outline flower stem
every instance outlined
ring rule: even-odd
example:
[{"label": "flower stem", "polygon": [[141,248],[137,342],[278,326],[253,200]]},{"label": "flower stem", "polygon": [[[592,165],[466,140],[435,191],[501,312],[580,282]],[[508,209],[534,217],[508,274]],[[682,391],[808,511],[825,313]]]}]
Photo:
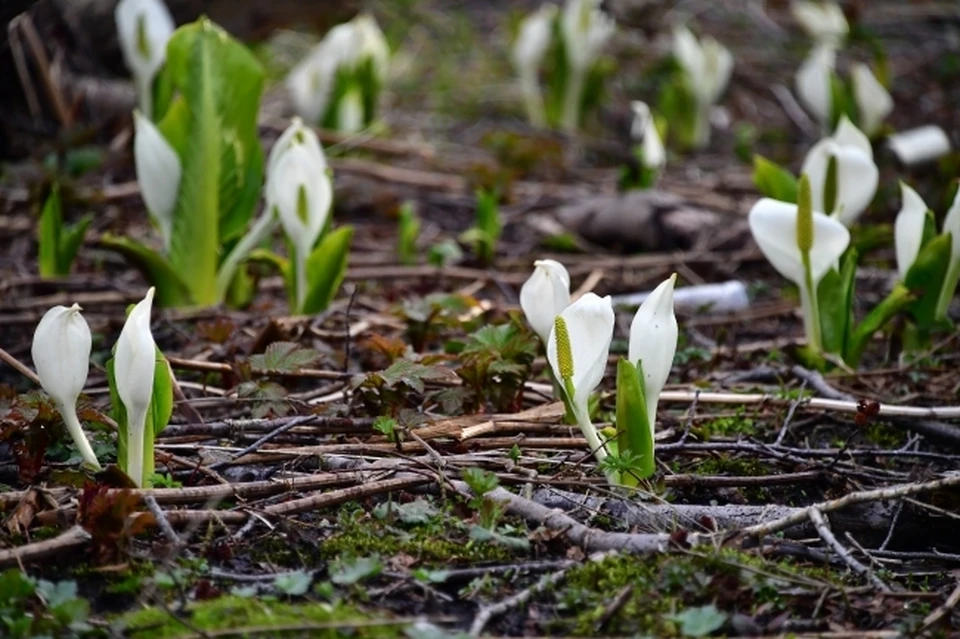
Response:
[{"label": "flower stem", "polygon": [[823,351],[818,300],[816,288],[813,281],[809,252],[805,250],[802,254],[802,260],[804,271],[804,282],[801,288],[801,302],[805,331],[808,344],[815,352],[819,353]]},{"label": "flower stem", "polygon": [[146,410],[137,409],[135,413],[127,414],[130,419],[127,429],[128,440],[127,445],[127,464],[126,473],[138,487],[144,487],[144,449]]},{"label": "flower stem", "polygon": [[522,73],[520,77],[520,83],[521,91],[528,119],[531,125],[542,129],[546,124],[546,120],[542,96],[537,80],[536,74]]},{"label": "flower stem", "polygon": [[102,468],[88,440],[83,432],[74,407],[57,406],[60,412],[68,431],[72,438],[85,463],[97,470],[101,470]]},{"label": "flower stem", "polygon": [[571,134],[575,133],[578,128],[580,117],[580,108],[582,97],[584,82],[584,72],[576,68],[571,68],[566,82],[561,127],[565,133]]}]

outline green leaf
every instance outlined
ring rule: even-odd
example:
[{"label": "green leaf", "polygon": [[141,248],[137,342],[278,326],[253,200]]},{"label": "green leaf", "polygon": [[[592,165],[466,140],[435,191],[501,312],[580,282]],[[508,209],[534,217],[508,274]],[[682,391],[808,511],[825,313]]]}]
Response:
[{"label": "green leaf", "polygon": [[753,181],[761,193],[766,196],[778,200],[793,203],[797,202],[797,178],[786,169],[760,155],[754,155],[754,162]]},{"label": "green leaf", "polygon": [[103,235],[100,241],[102,247],[115,251],[121,254],[137,268],[156,289],[155,303],[160,307],[188,306],[191,302],[190,291],[172,265],[163,256],[131,239],[125,237],[115,236],[108,233]]},{"label": "green leaf", "polygon": [[841,258],[841,271],[831,268],[820,282],[817,290],[823,348],[825,352],[840,355],[845,352],[849,334],[852,329],[853,315],[853,301],[858,253],[851,247]]},{"label": "green leaf", "polygon": [[897,314],[908,307],[916,298],[906,286],[901,283],[897,283],[893,290],[877,305],[871,311],[849,336],[843,358],[845,363],[852,367],[857,366],[868,343],[876,331],[880,330]]},{"label": "green leaf", "polygon": [[397,251],[400,263],[406,265],[415,264],[417,260],[417,254],[416,243],[420,233],[421,224],[413,202],[407,201],[400,208],[398,215],[398,228]]},{"label": "green leaf", "polygon": [[348,263],[350,245],[354,231],[352,226],[344,226],[325,235],[306,261],[308,284],[305,299],[300,302],[299,313],[312,314],[325,310],[336,295],[345,277]]},{"label": "green leaf", "polygon": [[314,349],[304,348],[293,342],[274,342],[267,346],[264,353],[250,356],[250,362],[252,366],[258,369],[275,371],[294,372],[315,362],[320,358],[320,354]]},{"label": "green leaf", "polygon": [[721,628],[729,617],[726,613],[722,612],[713,604],[699,607],[689,608],[678,614],[667,616],[672,620],[680,624],[680,632],[687,637],[703,637],[711,634]]},{"label": "green leaf", "polygon": [[48,278],[62,275],[59,256],[62,224],[62,204],[58,185],[54,184],[43,206],[38,227],[38,257],[39,273],[42,278]]},{"label": "green leaf", "polygon": [[292,572],[281,574],[276,577],[274,581],[274,587],[283,594],[290,596],[302,596],[308,591],[313,579],[312,573],[301,570],[297,570]]},{"label": "green leaf", "polygon": [[81,245],[82,245],[86,232],[93,220],[93,213],[88,213],[74,224],[62,228],[61,233],[58,251],[58,263],[62,275],[68,275],[71,269],[72,264]]},{"label": "green leaf", "polygon": [[626,359],[621,357],[617,365],[617,385],[616,408],[617,442],[618,454],[628,453],[638,463],[626,472],[621,472],[621,484],[628,486],[637,486],[638,480],[649,478],[655,471],[654,442],[648,416],[640,362],[635,366]]},{"label": "green leaf", "polygon": [[940,293],[948,271],[951,252],[951,238],[949,234],[936,237],[924,245],[904,279],[904,283],[909,290],[918,296],[910,305],[908,309],[920,331],[929,331],[938,323],[936,314]]},{"label": "green leaf", "polygon": [[339,558],[332,563],[330,580],[334,583],[340,585],[353,585],[363,580],[380,574],[383,568],[381,560],[376,556],[360,557],[348,560]]}]

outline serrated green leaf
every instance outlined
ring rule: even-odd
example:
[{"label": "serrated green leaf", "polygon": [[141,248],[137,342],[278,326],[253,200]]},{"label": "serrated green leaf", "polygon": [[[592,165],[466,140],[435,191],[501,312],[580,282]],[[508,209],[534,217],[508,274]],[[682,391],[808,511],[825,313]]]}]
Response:
[{"label": "serrated green leaf", "polygon": [[131,239],[125,237],[115,236],[108,233],[103,235],[100,241],[101,246],[120,253],[139,270],[143,273],[147,280],[156,287],[155,303],[160,307],[188,306],[191,302],[190,291],[175,269],[163,256]]},{"label": "serrated green leaf", "polygon": [[298,570],[291,572],[278,575],[274,581],[274,587],[280,592],[289,596],[302,596],[307,592],[313,580],[313,574],[302,570]]},{"label": "serrated green leaf", "polygon": [[778,200],[793,203],[797,202],[797,178],[786,169],[760,155],[754,155],[754,168],[752,178],[759,191],[766,196]]},{"label": "serrated green leaf", "polygon": [[319,359],[320,355],[316,350],[302,347],[296,343],[290,342],[274,342],[267,346],[264,353],[250,356],[250,362],[253,367],[264,370],[294,372],[315,362]]},{"label": "serrated green leaf", "polygon": [[333,562],[330,579],[334,583],[340,585],[353,585],[361,581],[380,574],[384,566],[378,556],[360,557],[352,559],[338,559]]},{"label": "serrated green leaf", "polygon": [[299,312],[305,314],[317,313],[326,309],[338,292],[345,276],[348,264],[350,246],[353,235],[353,226],[345,226],[326,234],[308,258],[306,264],[308,284],[305,299],[300,302]]}]

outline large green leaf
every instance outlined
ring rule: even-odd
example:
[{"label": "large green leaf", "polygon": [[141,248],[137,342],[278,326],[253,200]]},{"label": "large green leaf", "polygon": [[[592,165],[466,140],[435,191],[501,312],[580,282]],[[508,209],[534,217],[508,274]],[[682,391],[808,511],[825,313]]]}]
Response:
[{"label": "large green leaf", "polygon": [[910,303],[916,299],[909,289],[901,283],[898,283],[887,297],[874,307],[871,311],[849,336],[844,354],[844,362],[853,368],[857,366],[868,343],[872,336],[897,314],[906,308]]},{"label": "large green leaf", "polygon": [[625,486],[638,486],[638,480],[650,477],[655,470],[654,455],[654,442],[648,416],[640,362],[635,366],[623,357],[618,362],[617,371],[616,421],[618,454],[622,457],[628,457],[635,462],[632,467],[621,472],[620,481]]},{"label": "large green leaf", "polygon": [[102,236],[100,242],[103,247],[120,253],[137,268],[141,271],[149,282],[156,287],[155,301],[158,306],[165,307],[185,306],[190,304],[190,291],[177,272],[169,262],[160,254],[126,237],[115,236],[108,233]]},{"label": "large green leaf", "polygon": [[308,283],[305,298],[300,305],[299,312],[306,314],[318,313],[328,307],[339,289],[345,276],[348,262],[350,244],[353,236],[353,226],[344,226],[325,235],[318,245],[307,259],[306,268]]},{"label": "large green leaf", "polygon": [[855,249],[850,248],[841,259],[841,270],[831,269],[820,282],[817,290],[823,348],[825,352],[840,355],[844,353],[853,321],[853,299],[858,255]]},{"label": "large green leaf", "polygon": [[81,245],[82,245],[86,232],[93,220],[93,213],[88,213],[74,224],[62,227],[61,232],[58,250],[58,265],[61,275],[68,275],[71,269],[72,264]]},{"label": "large green leaf", "polygon": [[922,332],[930,331],[937,324],[936,311],[941,290],[948,271],[951,252],[951,236],[947,234],[938,236],[924,245],[904,279],[904,283],[909,290],[917,295],[917,299],[910,304],[908,309],[918,328]]}]

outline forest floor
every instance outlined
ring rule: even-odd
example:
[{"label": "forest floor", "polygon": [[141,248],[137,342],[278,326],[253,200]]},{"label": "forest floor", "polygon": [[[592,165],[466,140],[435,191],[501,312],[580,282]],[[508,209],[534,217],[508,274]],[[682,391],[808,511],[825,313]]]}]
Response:
[{"label": "forest floor", "polygon": [[[796,294],[765,261],[746,233],[745,214],[759,196],[750,178],[756,152],[795,169],[819,133],[785,94],[808,45],[783,4],[771,2],[765,17],[742,3],[692,2],[620,15],[620,30],[611,51],[619,66],[602,109],[577,139],[530,129],[524,122],[505,53],[520,8],[504,3],[412,1],[375,3],[375,12],[396,51],[380,132],[365,137],[321,133],[336,179],[335,223],[356,227],[345,284],[331,308],[316,317],[290,316],[279,277],[264,270],[250,307],[154,311],[153,333],[181,387],[173,420],[156,442],[161,484],[150,490],[123,489],[115,473],[87,476],[28,376],[0,363],[0,569],[0,632],[16,636],[224,637],[229,636],[771,636],[875,637],[950,636],[960,627],[960,411],[936,412],[959,403],[958,332],[943,333],[922,356],[902,357],[895,336],[873,341],[858,371],[811,372],[792,359],[803,334]],[[35,324],[50,306],[78,302],[94,333],[94,355],[81,414],[102,460],[116,458],[104,364],[130,304],[142,298],[147,284],[136,270],[97,243],[103,232],[150,236],[128,146],[129,121],[122,128],[96,127],[81,149],[46,146],[8,168],[0,185],[0,349],[27,367]],[[657,473],[641,489],[628,492],[607,485],[577,428],[563,424],[563,407],[553,400],[541,346],[518,313],[518,289],[543,256],[563,261],[578,292],[618,295],[645,291],[676,271],[681,286],[740,279],[750,292],[750,307],[730,314],[679,308],[680,342],[657,424]],[[622,234],[578,236],[557,211],[607,206],[630,156],[630,99],[655,100],[672,22],[684,11],[696,13],[698,27],[732,48],[737,66],[723,105],[727,114],[704,152],[671,155],[658,189],[675,196],[655,214],[626,213]],[[877,46],[886,53],[896,107],[889,123],[898,130],[935,122],[956,138],[960,128],[960,11],[953,2],[853,2],[859,25],[844,57],[868,60]],[[939,213],[960,157],[907,172],[880,146],[881,189],[853,237],[872,247],[857,280],[860,310],[882,299],[895,275],[890,225],[899,206],[898,178],[911,182]],[[47,281],[37,276],[36,195],[51,177],[43,158],[58,150],[77,161],[59,174],[69,219],[93,210],[95,220],[69,277]],[[492,263],[484,264],[470,250],[435,266],[473,221],[476,188],[498,187],[504,226]],[[396,211],[410,201],[422,222],[415,263],[399,263]],[[290,110],[276,84],[265,98],[260,131],[266,149],[288,122]],[[256,49],[277,78],[303,42],[285,33]],[[608,425],[614,412],[613,365],[600,392],[595,423]],[[625,352],[631,309],[619,307],[610,363]],[[696,223],[677,222],[676,212],[689,211]]]}]

